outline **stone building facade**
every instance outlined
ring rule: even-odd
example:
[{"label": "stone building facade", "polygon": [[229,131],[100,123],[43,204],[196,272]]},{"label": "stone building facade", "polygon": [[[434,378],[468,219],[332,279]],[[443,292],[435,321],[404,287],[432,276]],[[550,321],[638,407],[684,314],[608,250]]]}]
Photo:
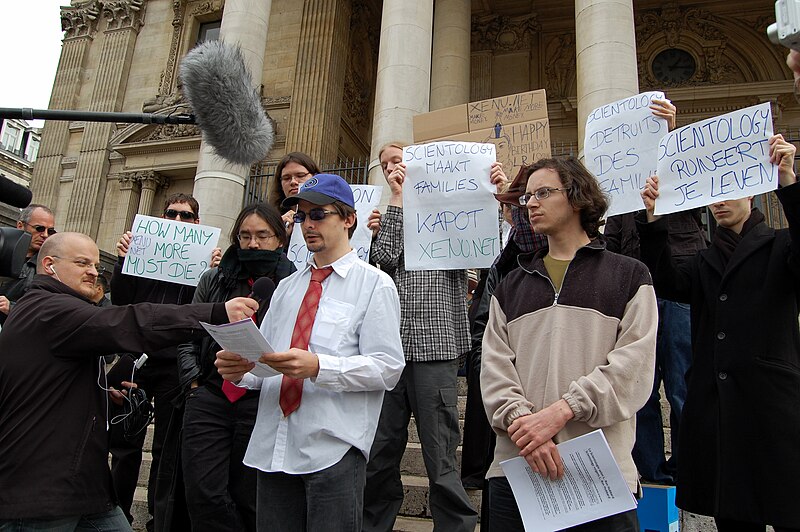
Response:
[{"label": "stone building facade", "polygon": [[[783,49],[766,40],[766,26],[775,20],[773,0],[713,0],[699,1],[621,0],[577,0],[573,3],[520,0],[75,0],[60,12],[65,37],[49,108],[99,111],[176,113],[186,111],[177,75],[180,58],[205,35],[240,45],[278,135],[264,163],[274,163],[287,151],[305,151],[320,161],[373,160],[370,181],[383,182],[374,162],[379,145],[391,140],[412,141],[412,115],[452,105],[545,87],[554,153],[579,152],[586,116],[595,107],[648,89],[663,89],[678,108],[680,125],[762,102],[771,102],[777,130],[788,132],[800,115]],[[233,166],[218,158],[203,142],[197,126],[64,122],[48,121],[45,126],[32,182],[35,201],[53,206],[60,230],[77,230],[94,236],[103,250],[112,251],[119,234],[128,229],[135,213],[158,215],[165,194],[192,191],[200,201],[202,222],[227,230],[241,206],[252,169]]]}]

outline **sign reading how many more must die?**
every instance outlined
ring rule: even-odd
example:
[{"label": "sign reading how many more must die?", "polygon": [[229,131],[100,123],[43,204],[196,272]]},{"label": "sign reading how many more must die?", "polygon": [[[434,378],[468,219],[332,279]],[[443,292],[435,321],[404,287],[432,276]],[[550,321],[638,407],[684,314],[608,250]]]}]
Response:
[{"label": "sign reading how many more must die?", "polygon": [[128,250],[122,269],[124,274],[194,286],[198,284],[200,276],[208,269],[213,249],[217,246],[220,235],[220,228],[140,215],[136,215],[132,228],[133,238]]},{"label": "sign reading how many more must die?", "polygon": [[406,165],[406,175],[403,187],[403,217],[405,269],[410,270],[440,270],[490,267],[500,250],[498,204],[493,195],[496,187],[490,183],[490,168],[495,159],[495,146],[491,144],[443,141],[427,144],[407,146],[403,150],[403,161]]},{"label": "sign reading how many more must die?", "polygon": [[776,189],[778,184],[777,166],[770,163],[769,150],[769,139],[773,133],[771,107],[768,102],[688,125],[673,131],[662,138],[659,145],[658,159],[659,197],[656,202],[655,214],[660,215],[701,207],[725,200],[731,200],[756,195]]}]

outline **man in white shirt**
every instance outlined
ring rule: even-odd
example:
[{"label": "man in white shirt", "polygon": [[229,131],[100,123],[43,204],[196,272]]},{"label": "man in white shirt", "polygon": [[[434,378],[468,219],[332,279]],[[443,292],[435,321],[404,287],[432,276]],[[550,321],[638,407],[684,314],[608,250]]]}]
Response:
[{"label": "man in white shirt", "polygon": [[[348,241],[357,224],[351,187],[339,176],[320,173],[304,183],[298,194],[283,201],[284,208],[297,204],[295,222],[300,223],[308,249],[314,253],[306,267],[280,282],[260,330],[277,352],[263,355],[259,360],[283,375],[261,378],[249,372],[255,365],[234,353],[219,351],[216,364],[222,377],[241,386],[261,390],[257,420],[243,463],[258,470],[257,524],[259,530],[302,530],[357,531],[361,530],[366,463],[378,424],[384,392],[395,387],[405,366],[399,331],[399,298],[392,278],[358,258]],[[304,348],[303,322],[311,329]],[[322,285],[316,298],[311,295],[317,283]],[[312,308],[318,297],[318,308]]]}]

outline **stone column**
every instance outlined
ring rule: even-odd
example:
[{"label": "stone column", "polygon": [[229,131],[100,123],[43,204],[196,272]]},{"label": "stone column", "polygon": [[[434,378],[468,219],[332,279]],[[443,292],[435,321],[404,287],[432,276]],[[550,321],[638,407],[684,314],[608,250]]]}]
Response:
[{"label": "stone column", "polygon": [[126,231],[130,230],[134,216],[137,212],[140,196],[140,177],[138,172],[127,172],[119,175],[118,179],[120,187],[120,197],[117,210],[118,216],[116,222],[115,235],[120,235]]},{"label": "stone column", "polygon": [[600,106],[638,93],[638,75],[632,0],[575,0],[576,27],[578,125],[578,140],[579,150],[582,154],[586,120],[591,111]]},{"label": "stone column", "polygon": [[[231,164],[216,155],[207,143],[201,142],[193,193],[200,206],[202,223],[221,228],[223,235],[228,232],[242,207],[244,191],[250,172],[250,166]],[[229,45],[238,45],[241,49],[248,69],[253,78],[253,86],[259,86],[262,78],[271,0],[226,0],[219,38]]]},{"label": "stone column", "polygon": [[[102,13],[109,23],[105,32],[89,107],[89,111],[116,112],[121,110],[124,97],[125,88],[138,31],[142,27],[145,5],[144,0],[119,0],[104,3]],[[66,230],[81,232],[96,238],[106,189],[109,166],[109,139],[117,127],[112,123],[89,123],[85,126],[65,226]]]},{"label": "stone column", "polygon": [[471,0],[435,0],[431,77],[430,111],[470,102],[470,72]]},{"label": "stone column", "polygon": [[[76,108],[86,55],[94,38],[102,5],[95,0],[78,7],[63,7],[61,13],[62,28],[65,33],[63,44],[49,105],[49,109],[71,110]],[[56,211],[61,172],[61,162],[69,140],[69,121],[45,121],[39,153],[33,172],[31,184],[34,196],[34,202],[46,205]],[[57,220],[57,225],[61,226],[61,220]]]},{"label": "stone column", "polygon": [[292,97],[291,109],[287,127],[286,152],[303,151],[319,162],[334,162],[338,154],[345,74],[347,67],[351,10],[351,0],[306,0],[304,4],[299,48]]},{"label": "stone column", "polygon": [[168,182],[165,178],[155,171],[145,171],[141,172],[137,172],[139,180],[141,184],[141,194],[138,206],[138,214],[150,216],[152,215],[153,200],[156,192],[159,188],[167,186]]},{"label": "stone column", "polygon": [[[377,159],[380,147],[386,143],[395,140],[411,143],[413,139],[412,116],[429,111],[430,79],[433,12],[433,0],[384,0],[383,4],[374,112],[371,145],[371,159]],[[371,184],[385,184],[380,166],[370,168],[369,180]]]}]

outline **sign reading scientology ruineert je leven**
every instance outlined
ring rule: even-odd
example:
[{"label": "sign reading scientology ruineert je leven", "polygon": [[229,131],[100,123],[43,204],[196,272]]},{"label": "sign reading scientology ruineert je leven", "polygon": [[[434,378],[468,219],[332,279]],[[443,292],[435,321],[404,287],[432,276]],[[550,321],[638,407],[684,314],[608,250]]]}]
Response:
[{"label": "sign reading scientology ruineert je leven", "polygon": [[128,250],[122,269],[124,274],[194,286],[198,284],[200,276],[209,268],[212,252],[217,245],[220,234],[220,228],[140,215],[136,215],[132,228],[133,238]]},{"label": "sign reading scientology ruineert je leven", "polygon": [[706,206],[720,201],[736,199],[759,194],[776,189],[778,182],[778,167],[770,163],[769,150],[769,139],[773,133],[771,107],[769,102],[701,121],[675,130],[660,139],[658,155],[659,196],[654,213],[661,215]]}]

